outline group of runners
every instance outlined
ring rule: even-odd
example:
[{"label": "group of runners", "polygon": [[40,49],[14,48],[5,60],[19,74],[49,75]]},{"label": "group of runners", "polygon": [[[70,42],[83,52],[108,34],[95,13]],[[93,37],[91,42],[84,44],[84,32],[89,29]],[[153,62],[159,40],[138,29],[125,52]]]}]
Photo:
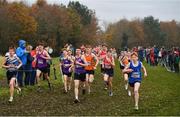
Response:
[{"label": "group of runners", "polygon": [[[92,84],[94,80],[94,76],[97,68],[100,63],[101,68],[101,72],[104,84],[104,89],[108,91],[108,96],[113,96],[113,80],[115,65],[115,60],[117,56],[115,49],[109,49],[104,45],[94,47],[94,48],[89,45],[78,48],[76,48],[74,54],[70,48],[63,48],[62,53],[60,57],[59,62],[60,71],[62,75],[62,80],[64,84],[64,94],[68,93],[72,88],[72,80],[74,80],[74,103],[79,103],[80,101],[79,94],[82,89],[82,94],[91,94],[91,89],[93,89]],[[125,83],[125,88],[128,92],[129,97],[134,93],[135,106],[136,111],[140,108],[138,106],[139,98],[139,90],[142,79],[142,69],[144,73],[144,77],[147,77],[147,73],[145,68],[142,63],[138,58],[138,54],[132,50],[133,51],[122,51],[119,57],[120,69],[123,75]],[[17,76],[19,68],[22,66],[22,62],[17,55],[14,47],[9,47],[9,51],[6,55],[5,60],[3,64],[3,68],[7,69],[7,76],[10,89],[10,97],[9,102],[13,102],[14,89],[16,88],[18,93],[21,93],[21,89],[22,88],[18,87]],[[40,80],[42,73],[47,81],[50,90],[52,89],[52,85],[50,81],[50,78],[48,74],[48,66],[47,61],[52,59],[51,58],[47,50],[44,49],[44,46],[41,42],[36,48],[36,53],[33,60],[36,64],[36,80],[38,88],[38,91],[41,91]]]}]

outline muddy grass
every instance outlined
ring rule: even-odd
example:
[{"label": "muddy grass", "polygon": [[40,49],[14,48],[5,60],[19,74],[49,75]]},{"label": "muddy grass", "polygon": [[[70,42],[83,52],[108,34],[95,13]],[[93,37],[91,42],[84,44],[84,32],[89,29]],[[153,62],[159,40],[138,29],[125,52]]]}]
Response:
[{"label": "muddy grass", "polygon": [[[133,102],[132,97],[128,97],[126,92],[124,88],[124,84],[119,71],[119,66],[117,65],[116,67],[114,81],[113,80],[114,88],[114,97],[109,97],[107,91],[103,90],[103,84],[101,76],[99,69],[97,70],[95,80],[92,86],[92,94],[80,95],[80,104],[73,104],[74,94],[72,89],[68,94],[64,94],[62,89],[63,85],[62,85],[59,73],[58,74],[58,79],[56,80],[52,79],[54,89],[50,92],[47,87],[47,83],[44,81],[42,81],[43,85],[43,92],[40,93],[36,91],[36,87],[27,87],[23,88],[23,93],[21,96],[16,94],[15,95],[13,104],[8,103],[8,88],[6,84],[5,74],[4,70],[0,69],[0,87],[1,85],[0,94],[0,116],[7,115],[11,116],[16,115],[26,115],[44,116],[49,115],[53,116],[58,115],[68,115],[72,116],[79,115],[115,115],[113,116],[120,115],[180,115],[180,94],[179,90],[180,86],[180,74],[168,73],[165,69],[160,67],[154,68],[147,66],[149,77],[143,80],[142,86],[140,92],[140,111],[133,111]],[[57,63],[57,59],[53,61]],[[51,74],[52,78],[54,76]]]}]

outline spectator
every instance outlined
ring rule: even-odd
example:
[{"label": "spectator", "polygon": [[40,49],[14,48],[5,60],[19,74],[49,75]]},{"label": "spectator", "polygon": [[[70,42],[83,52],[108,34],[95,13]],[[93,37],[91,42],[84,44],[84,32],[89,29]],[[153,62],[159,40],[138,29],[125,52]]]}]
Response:
[{"label": "spectator", "polygon": [[30,85],[30,81],[32,73],[32,61],[35,59],[31,56],[32,46],[28,45],[26,48],[27,56],[27,62],[25,66],[26,70],[26,72],[24,82],[25,86]]},{"label": "spectator", "polygon": [[37,50],[38,52],[38,47],[34,48],[31,52],[31,56],[34,58],[32,62],[32,70],[31,74],[30,85],[34,85],[35,84],[36,72],[36,59],[35,61],[36,55]]},{"label": "spectator", "polygon": [[25,66],[27,62],[27,58],[26,47],[26,41],[22,40],[19,40],[19,46],[16,50],[16,54],[20,59],[22,61],[22,65],[19,70],[18,73],[17,79],[20,87],[23,87],[23,71],[24,73],[26,68],[25,67],[27,66]]},{"label": "spectator", "polygon": [[175,53],[174,62],[174,68],[176,73],[179,73],[179,67],[180,57],[178,52],[176,50],[175,52],[174,55]]}]

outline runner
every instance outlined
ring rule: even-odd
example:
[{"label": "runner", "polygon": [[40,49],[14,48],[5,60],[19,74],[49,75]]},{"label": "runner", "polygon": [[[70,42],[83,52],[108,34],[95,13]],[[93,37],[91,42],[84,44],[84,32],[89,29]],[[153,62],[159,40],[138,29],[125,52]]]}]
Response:
[{"label": "runner", "polygon": [[20,60],[15,54],[15,48],[13,47],[9,47],[9,54],[7,55],[6,56],[5,60],[2,67],[7,69],[6,76],[7,74],[7,80],[10,88],[9,92],[10,90],[10,97],[9,102],[12,102],[13,100],[14,92],[14,88],[18,89],[17,90],[18,95],[20,92],[21,94],[21,90],[18,85],[17,80],[17,75],[18,69],[22,66],[22,62]]},{"label": "runner", "polygon": [[[123,70],[129,63],[129,59],[128,55],[124,52],[122,52],[120,58],[119,56],[120,67],[121,71],[123,71]],[[130,89],[129,91],[128,88],[128,74],[129,73],[125,72],[126,73],[122,72],[124,80],[125,84],[125,90],[127,90],[128,90],[128,94],[130,97],[131,95]]]},{"label": "runner", "polygon": [[40,84],[40,77],[41,73],[43,73],[45,77],[46,80],[47,78],[49,88],[51,91],[51,86],[50,79],[48,75],[47,60],[50,60],[51,58],[47,51],[43,49],[45,48],[44,47],[42,43],[40,43],[38,47],[38,50],[36,54],[36,61],[37,69],[36,76],[38,88],[38,91],[41,91]]},{"label": "runner", "polygon": [[[73,52],[71,48],[69,51],[68,49],[68,56],[72,61],[73,59],[73,63],[75,61],[75,57],[73,55],[72,56]],[[71,90],[72,77],[72,76],[70,78],[68,90]],[[73,69],[70,71],[72,75],[72,72],[73,74]]]},{"label": "runner", "polygon": [[86,60],[88,64],[89,65],[85,67],[86,73],[86,86],[88,90],[89,95],[91,91],[90,86],[94,79],[94,71],[95,73],[94,69],[95,71],[99,62],[98,58],[95,56],[96,55],[92,53],[92,49],[91,46],[87,46],[85,56]]},{"label": "runner", "polygon": [[99,55],[99,62],[101,66],[101,73],[104,74],[104,70],[103,61],[107,53],[107,47],[103,45],[102,50],[100,50]]},{"label": "runner", "polygon": [[113,68],[115,65],[114,59],[112,55],[111,51],[108,51],[106,56],[105,57],[103,61],[104,67],[104,81],[106,85],[107,87],[108,85],[109,91],[109,96],[113,96],[112,87],[112,81],[114,73],[114,68]]},{"label": "runner", "polygon": [[115,60],[117,57],[117,53],[115,48],[112,48],[112,54]]},{"label": "runner", "polygon": [[81,54],[84,55],[86,49],[84,45],[83,44],[80,48],[81,50]]},{"label": "runner", "polygon": [[131,54],[131,59],[133,60],[129,63],[128,67],[127,65],[123,71],[125,74],[126,72],[130,73],[129,78],[129,84],[132,90],[133,90],[135,103],[135,110],[138,110],[139,109],[138,105],[139,99],[139,90],[142,78],[141,73],[142,75],[141,69],[143,69],[144,73],[144,77],[147,77],[147,73],[145,68],[142,63],[142,61],[141,63],[138,59],[138,57],[137,52],[136,54],[135,52]]},{"label": "runner", "polygon": [[74,102],[76,103],[80,102],[78,96],[79,92],[80,80],[83,86],[83,94],[85,94],[85,88],[86,74],[85,67],[88,65],[84,56],[84,55],[81,54],[81,50],[80,49],[76,49],[75,64],[75,68],[74,79],[74,83],[75,89],[74,87],[75,98]]},{"label": "runner", "polygon": [[[103,47],[101,49],[98,54],[99,58],[99,61],[101,69],[101,73],[103,76],[103,81],[104,79],[104,66],[103,62],[105,57],[106,57],[107,52],[107,48],[104,44]],[[105,86],[104,89],[107,90],[107,88],[108,90],[107,85],[105,81],[104,86]]]},{"label": "runner", "polygon": [[68,57],[68,53],[66,49],[64,49],[63,52],[63,57],[60,62],[60,66],[62,70],[64,81],[64,93],[65,93],[69,92],[67,91],[70,90],[71,86],[70,87],[71,83],[72,70],[73,66],[73,60],[69,55]]}]

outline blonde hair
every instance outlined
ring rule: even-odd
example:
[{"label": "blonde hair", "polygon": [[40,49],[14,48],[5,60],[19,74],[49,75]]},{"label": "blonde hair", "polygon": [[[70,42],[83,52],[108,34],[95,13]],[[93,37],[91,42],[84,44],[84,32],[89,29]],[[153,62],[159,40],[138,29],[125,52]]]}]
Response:
[{"label": "blonde hair", "polygon": [[137,52],[133,52],[131,55],[131,58],[134,54],[137,58],[138,56]]},{"label": "blonde hair", "polygon": [[28,51],[32,51],[32,47],[33,48],[31,45],[27,45],[26,50]]}]

